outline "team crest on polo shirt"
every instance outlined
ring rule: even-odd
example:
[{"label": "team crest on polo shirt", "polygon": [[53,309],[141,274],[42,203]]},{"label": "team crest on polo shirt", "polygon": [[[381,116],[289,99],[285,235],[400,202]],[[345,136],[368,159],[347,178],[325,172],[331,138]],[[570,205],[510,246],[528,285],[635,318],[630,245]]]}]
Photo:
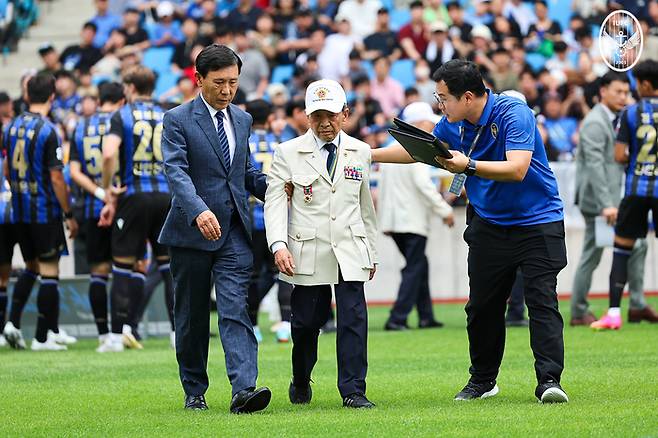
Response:
[{"label": "team crest on polo shirt", "polygon": [[496,139],[498,134],[498,127],[496,123],[492,123],[491,128],[491,133],[494,139]]}]

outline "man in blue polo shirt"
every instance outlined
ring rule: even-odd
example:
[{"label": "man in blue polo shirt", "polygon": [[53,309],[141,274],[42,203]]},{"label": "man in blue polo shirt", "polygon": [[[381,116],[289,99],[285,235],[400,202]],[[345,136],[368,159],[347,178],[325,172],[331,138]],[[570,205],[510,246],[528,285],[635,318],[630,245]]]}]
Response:
[{"label": "man in blue polo shirt", "polygon": [[[470,294],[466,309],[471,362],[469,383],[456,395],[455,400],[468,400],[493,396],[499,391],[496,381],[504,350],[505,336],[505,310],[517,268],[522,270],[525,286],[525,297],[529,315],[531,345],[535,358],[535,369],[538,382],[535,395],[542,402],[568,402],[568,397],[559,384],[564,362],[563,321],[559,312],[556,289],[557,275],[567,264],[564,236],[563,206],[559,197],[556,179],[548,164],[544,147],[532,111],[521,101],[511,97],[493,94],[484,85],[476,63],[453,59],[435,71],[433,78],[437,83],[435,96],[445,115],[434,129],[434,135],[451,146],[453,158],[439,161],[441,165],[456,175],[451,189],[458,193],[463,182],[470,202],[467,212],[467,228],[463,236],[469,246],[468,263]],[[373,161],[412,162],[412,158],[400,146],[371,151]]]}]

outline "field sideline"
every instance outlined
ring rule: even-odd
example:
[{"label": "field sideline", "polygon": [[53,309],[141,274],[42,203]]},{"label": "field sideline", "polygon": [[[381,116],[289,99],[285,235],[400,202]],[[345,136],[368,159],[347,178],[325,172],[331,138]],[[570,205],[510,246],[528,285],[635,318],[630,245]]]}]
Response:
[{"label": "field sideline", "polygon": [[[278,345],[268,331],[260,348],[260,384],[269,386],[273,392],[272,404],[264,413],[247,416],[228,415],[229,389],[218,338],[211,339],[210,372],[211,386],[207,395],[209,412],[184,412],[174,353],[163,339],[146,341],[144,350],[111,355],[95,354],[96,341],[82,341],[65,353],[40,353],[0,350],[0,436],[295,436],[630,436],[658,436],[658,324],[624,324],[620,332],[594,333],[586,328],[565,328],[566,367],[562,383],[572,402],[562,405],[538,405],[534,396],[535,380],[527,328],[509,329],[504,363],[498,381],[502,392],[495,398],[460,404],[451,399],[467,381],[468,355],[463,304],[436,305],[436,316],[448,326],[438,330],[413,330],[403,333],[389,333],[382,330],[389,309],[380,307],[370,308],[368,397],[379,406],[371,411],[343,410],[336,387],[335,336],[323,335],[320,341],[320,359],[314,374],[313,399],[311,406],[292,406],[286,397],[290,374],[290,344]],[[605,308],[606,300],[593,300],[596,315]],[[560,302],[563,315],[568,322],[568,302]],[[658,298],[650,297],[651,304],[658,308]],[[629,303],[623,300],[624,316]]]}]

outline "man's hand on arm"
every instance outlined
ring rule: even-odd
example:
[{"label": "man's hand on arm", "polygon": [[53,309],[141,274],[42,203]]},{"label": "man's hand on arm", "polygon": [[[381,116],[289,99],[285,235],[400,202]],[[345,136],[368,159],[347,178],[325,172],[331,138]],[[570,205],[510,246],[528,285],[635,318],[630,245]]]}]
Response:
[{"label": "man's hand on arm", "polygon": [[196,221],[197,226],[205,239],[207,240],[216,241],[221,237],[221,228],[217,219],[214,213],[210,210],[206,210],[197,216]]}]

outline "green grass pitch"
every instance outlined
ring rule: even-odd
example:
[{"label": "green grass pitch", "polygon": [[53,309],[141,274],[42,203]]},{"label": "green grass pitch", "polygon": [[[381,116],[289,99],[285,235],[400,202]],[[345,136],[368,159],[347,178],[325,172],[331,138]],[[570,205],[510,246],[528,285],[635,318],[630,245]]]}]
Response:
[{"label": "green grass pitch", "polygon": [[[268,410],[254,415],[235,416],[228,413],[230,392],[218,338],[212,338],[209,370],[211,385],[206,397],[211,410],[204,412],[184,412],[174,353],[168,346],[168,339],[146,340],[144,350],[102,355],[95,353],[96,341],[84,340],[63,353],[40,353],[0,350],[0,436],[179,436],[183,437],[368,436],[473,436],[658,437],[658,324],[624,324],[621,331],[596,333],[587,328],[565,328],[566,365],[562,383],[572,402],[561,405],[539,405],[534,396],[535,378],[527,328],[509,328],[504,359],[498,382],[502,392],[494,398],[469,402],[454,402],[452,398],[468,380],[468,350],[463,305],[440,305],[435,307],[437,318],[448,324],[445,328],[391,333],[382,330],[389,309],[380,307],[370,308],[368,397],[378,405],[373,411],[353,411],[343,408],[336,387],[335,335],[320,336],[320,357],[314,373],[313,400],[309,406],[291,406],[286,395],[290,378],[290,344],[277,344],[267,329],[259,351],[260,385],[269,385],[274,395]],[[592,302],[597,315],[604,310],[606,300]],[[568,322],[568,302],[560,302],[564,318]],[[651,298],[651,304],[658,306],[658,298]]]}]

